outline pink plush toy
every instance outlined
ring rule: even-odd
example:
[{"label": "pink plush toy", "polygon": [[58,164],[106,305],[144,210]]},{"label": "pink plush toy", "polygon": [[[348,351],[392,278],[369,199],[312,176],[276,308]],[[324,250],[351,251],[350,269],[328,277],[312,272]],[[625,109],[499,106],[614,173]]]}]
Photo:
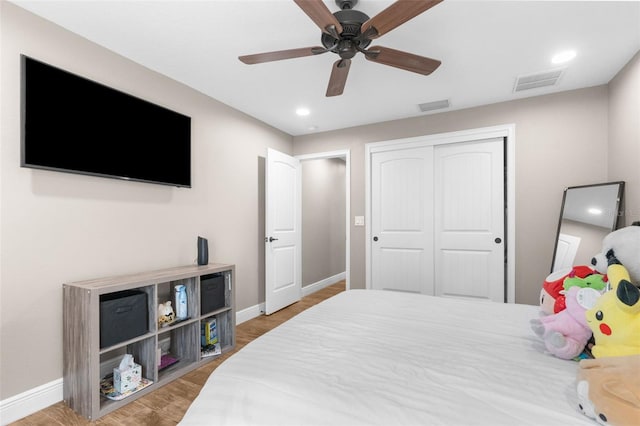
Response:
[{"label": "pink plush toy", "polygon": [[570,287],[566,295],[566,309],[556,314],[530,320],[531,326],[536,335],[542,338],[548,351],[560,359],[572,359],[581,354],[593,333],[587,325],[585,311],[593,306],[600,295],[598,291],[591,288]]}]

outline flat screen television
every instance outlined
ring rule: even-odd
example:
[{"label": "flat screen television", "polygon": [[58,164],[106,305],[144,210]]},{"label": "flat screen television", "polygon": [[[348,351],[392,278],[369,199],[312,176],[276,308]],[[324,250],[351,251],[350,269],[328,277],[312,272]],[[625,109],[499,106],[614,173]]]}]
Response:
[{"label": "flat screen television", "polygon": [[52,66],[22,54],[22,133],[21,166],[25,167],[106,177],[191,188],[191,118],[187,116]]}]

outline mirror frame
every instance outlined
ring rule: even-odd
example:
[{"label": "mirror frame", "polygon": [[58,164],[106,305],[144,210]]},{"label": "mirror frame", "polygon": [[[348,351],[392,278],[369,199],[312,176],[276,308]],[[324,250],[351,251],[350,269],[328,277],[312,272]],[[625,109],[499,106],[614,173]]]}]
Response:
[{"label": "mirror frame", "polygon": [[618,229],[624,222],[624,195],[625,181],[615,181],[611,182],[566,187],[564,190],[563,196],[554,244],[550,273],[553,273],[555,264],[559,238],[562,225],[565,206],[568,191],[572,189],[582,189],[596,187],[618,185],[618,191],[615,208],[616,216],[611,231]]}]

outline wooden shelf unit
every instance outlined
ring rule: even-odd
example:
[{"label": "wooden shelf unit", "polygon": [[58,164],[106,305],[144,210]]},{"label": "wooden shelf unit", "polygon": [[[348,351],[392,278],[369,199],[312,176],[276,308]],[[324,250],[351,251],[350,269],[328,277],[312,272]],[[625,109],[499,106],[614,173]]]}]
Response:
[{"label": "wooden shelf unit", "polygon": [[[90,420],[94,420],[148,393],[217,357],[201,357],[200,322],[212,317],[216,318],[218,336],[223,354],[233,349],[235,345],[235,264],[209,264],[201,266],[191,265],[134,274],[63,284],[63,387],[64,401],[69,407]],[[100,296],[125,290],[138,290],[147,294],[148,331],[144,334],[108,347],[100,348]],[[102,396],[100,390],[100,381],[125,353],[133,354],[135,362],[142,366],[142,376],[152,381],[151,385],[121,400],[115,401]],[[165,327],[158,327],[158,304],[172,299],[173,289],[177,284],[184,284],[187,289],[188,319]],[[200,312],[200,276],[221,272],[224,276],[224,307],[210,312]],[[158,367],[161,346],[179,361],[160,372]]]}]

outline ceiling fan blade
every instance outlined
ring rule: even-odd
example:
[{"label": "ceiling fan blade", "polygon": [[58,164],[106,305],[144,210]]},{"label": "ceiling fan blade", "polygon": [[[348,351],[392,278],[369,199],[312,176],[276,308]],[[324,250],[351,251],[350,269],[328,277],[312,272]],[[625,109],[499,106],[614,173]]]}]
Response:
[{"label": "ceiling fan blade", "polygon": [[268,52],[256,54],[240,56],[237,58],[245,64],[255,64],[274,61],[310,56],[323,53],[327,51],[324,47],[310,47]]},{"label": "ceiling fan blade", "polygon": [[324,3],[322,0],[294,0],[297,5],[308,15],[321,30],[337,39],[343,30],[341,24]]},{"label": "ceiling fan blade", "polygon": [[368,60],[424,75],[429,75],[440,66],[441,61],[413,54],[393,49],[380,46],[376,46],[365,52],[365,58]]},{"label": "ceiling fan blade", "polygon": [[334,63],[333,66],[326,94],[327,97],[337,96],[342,94],[344,89],[349,71],[351,60],[349,59],[340,59]]},{"label": "ceiling fan blade", "polygon": [[398,0],[364,23],[361,28],[361,32],[369,39],[373,39],[379,37],[443,1],[444,0]]}]

